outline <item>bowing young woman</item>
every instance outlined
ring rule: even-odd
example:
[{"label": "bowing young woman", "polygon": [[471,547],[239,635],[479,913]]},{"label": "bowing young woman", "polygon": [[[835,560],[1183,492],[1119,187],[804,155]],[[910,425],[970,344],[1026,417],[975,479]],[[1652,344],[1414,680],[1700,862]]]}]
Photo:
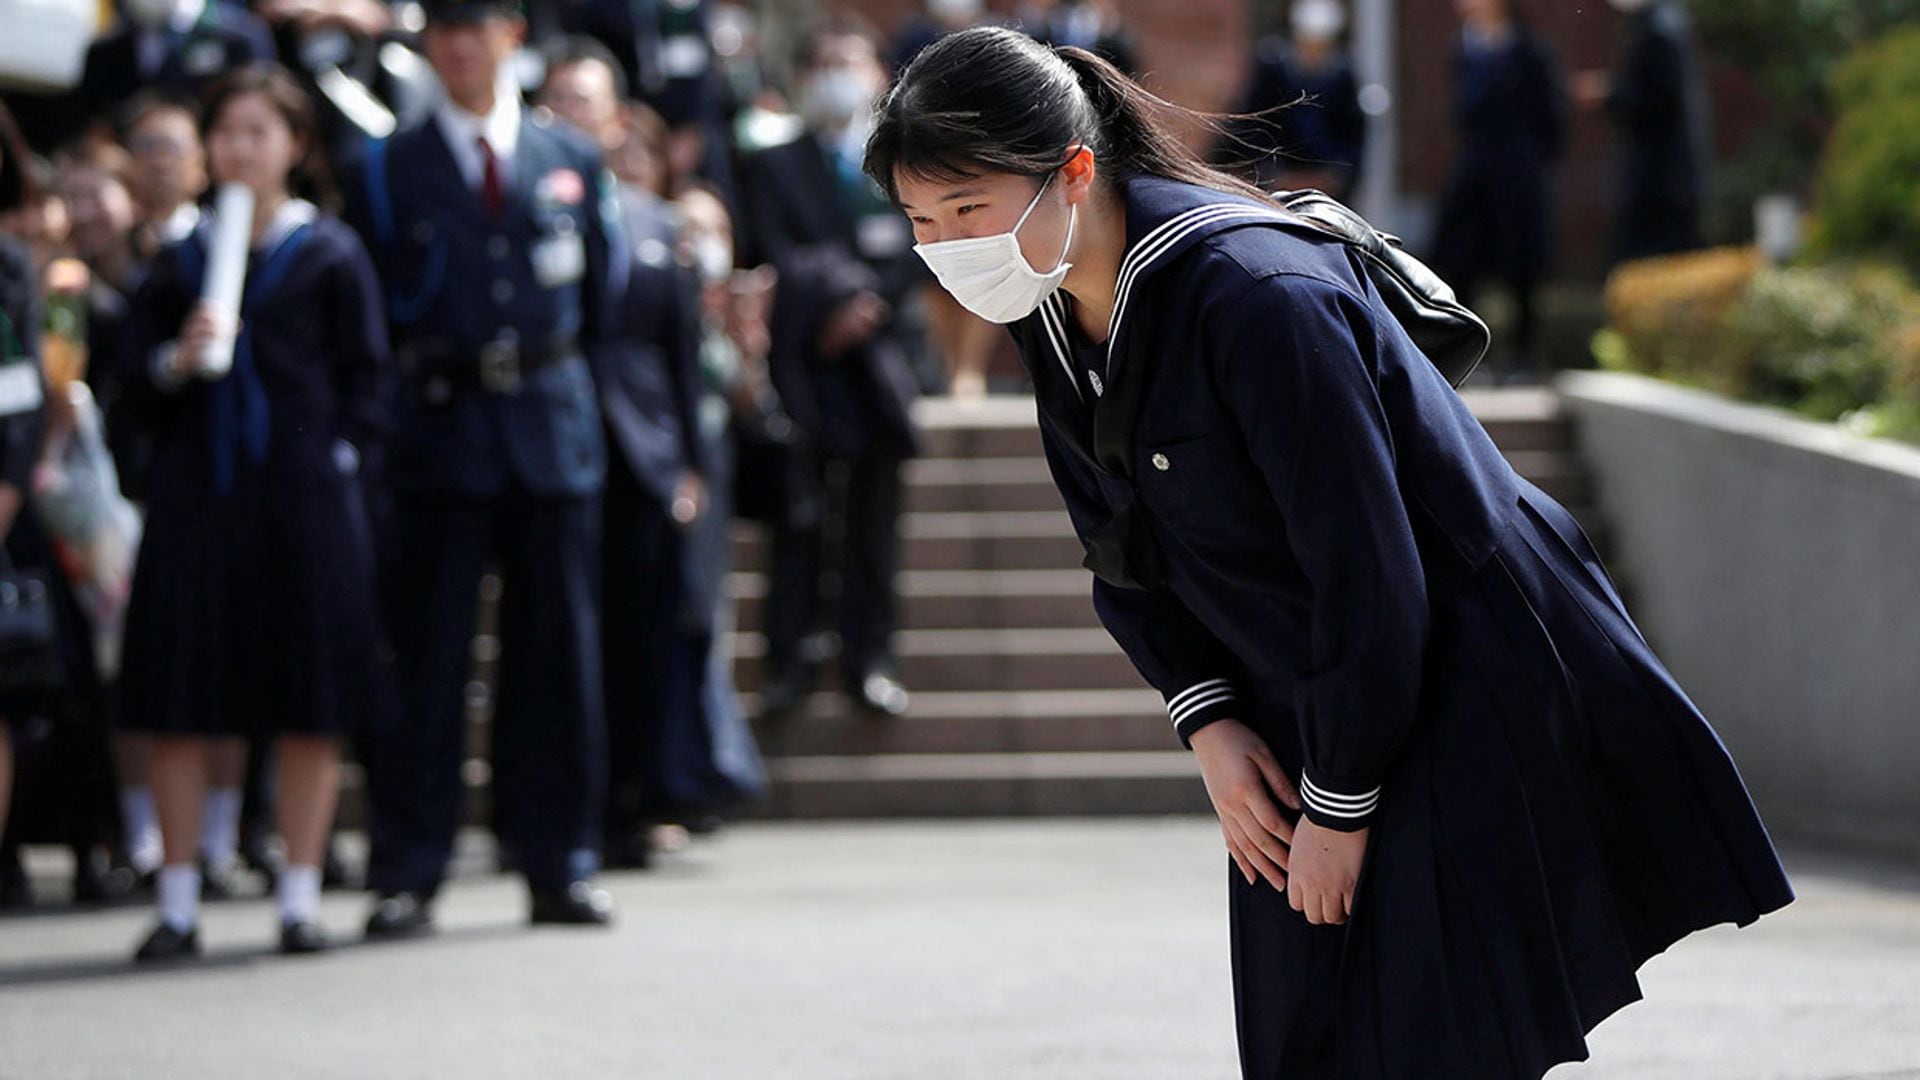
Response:
[{"label": "bowing young woman", "polygon": [[1036,388],[1041,432],[1054,477],[1096,572],[1094,606],[1142,674],[1164,695],[1177,736],[1194,750],[1231,854],[1230,907],[1238,1036],[1245,1075],[1264,1078],[1536,1078],[1557,1062],[1586,1058],[1585,1033],[1639,995],[1636,968],[1692,931],[1722,922],[1750,923],[1793,895],[1727,750],[1638,634],[1589,542],[1565,510],[1513,471],[1468,409],[1389,312],[1352,251],[1281,213],[1262,193],[1210,170],[1182,149],[1171,126],[1177,112],[1089,53],[983,28],[951,35],[919,54],[877,109],[865,167],[910,217],[923,258],[962,305],[1012,329]]},{"label": "bowing young woman", "polygon": [[[358,470],[380,439],[387,345],[377,278],[356,233],[295,192],[319,192],[312,105],[284,70],[256,66],[231,74],[210,89],[203,120],[213,177],[252,188],[255,207],[244,292],[238,313],[201,300],[214,222],[207,214],[185,239],[163,250],[135,299],[130,342],[158,440],[150,472],[148,516],[127,618],[121,720],[129,729],[153,734],[152,780],[166,853],[159,884],[160,921],[136,958],[167,959],[197,954],[199,877],[194,861],[209,740],[261,733],[278,737],[277,810],[288,863],[277,883],[283,952],[312,952],[326,945],[317,917],[320,868],[337,794],[341,737],[382,700],[369,540]],[[219,376],[205,367],[208,343],[237,329],[230,371]]]}]

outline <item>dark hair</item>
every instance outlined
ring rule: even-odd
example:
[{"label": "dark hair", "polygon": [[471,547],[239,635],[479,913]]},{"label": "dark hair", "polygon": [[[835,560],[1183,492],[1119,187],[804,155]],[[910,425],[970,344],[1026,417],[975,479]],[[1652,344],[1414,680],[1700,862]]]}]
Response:
[{"label": "dark hair", "polygon": [[176,111],[197,127],[200,120],[200,110],[194,102],[178,95],[162,91],[149,90],[141,92],[130,99],[120,112],[116,126],[118,138],[124,143],[134,128],[156,113]]},{"label": "dark hair", "polygon": [[611,75],[616,97],[623,100],[630,96],[626,73],[620,62],[609,48],[596,39],[580,35],[568,35],[559,38],[544,50],[547,74],[542,87],[559,68],[586,63],[596,63],[605,67]]},{"label": "dark hair", "polygon": [[30,165],[30,151],[11,113],[4,102],[0,102],[0,213],[35,204],[40,197],[39,178]]},{"label": "dark hair", "polygon": [[1082,144],[1092,150],[1110,185],[1135,176],[1158,176],[1258,199],[1266,198],[1258,188],[1208,165],[1186,148],[1177,135],[1176,122],[1197,120],[1217,130],[1220,118],[1188,110],[1153,95],[1105,60],[1077,47],[1052,48],[1008,28],[980,27],[952,34],[922,50],[878,105],[863,167],[897,205],[897,172],[946,183],[995,172],[1041,177],[1064,165],[1071,149]]},{"label": "dark hair", "polygon": [[204,140],[218,123],[226,107],[238,97],[257,94],[264,97],[287,124],[294,138],[303,148],[293,164],[289,179],[290,192],[329,209],[337,208],[336,193],[320,147],[314,106],[310,97],[284,68],[272,63],[255,63],[235,70],[220,78],[207,89],[202,106],[202,136]]}]

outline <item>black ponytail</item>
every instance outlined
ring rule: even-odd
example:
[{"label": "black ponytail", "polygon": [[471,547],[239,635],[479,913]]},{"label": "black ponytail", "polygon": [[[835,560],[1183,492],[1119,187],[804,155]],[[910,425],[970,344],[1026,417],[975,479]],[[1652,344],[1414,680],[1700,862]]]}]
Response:
[{"label": "black ponytail", "polygon": [[1262,200],[1262,190],[1212,167],[1189,151],[1178,136],[1180,122],[1196,120],[1217,128],[1216,118],[1188,110],[1151,94],[1104,59],[1077,47],[1052,48],[1010,29],[983,27],[952,34],[921,51],[877,106],[874,127],[866,148],[864,169],[897,204],[897,175],[904,174],[938,182],[956,182],[991,172],[1042,177],[1063,165],[1078,146],[1090,147],[1110,185],[1138,176],[1158,176]]}]

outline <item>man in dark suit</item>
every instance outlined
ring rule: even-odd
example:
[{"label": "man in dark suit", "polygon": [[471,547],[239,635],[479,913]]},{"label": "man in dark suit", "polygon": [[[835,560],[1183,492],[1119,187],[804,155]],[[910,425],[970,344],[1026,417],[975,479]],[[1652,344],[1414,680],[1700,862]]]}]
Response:
[{"label": "man in dark suit", "polygon": [[[814,31],[803,59],[801,102],[809,130],[795,141],[764,150],[744,161],[741,170],[748,240],[758,258],[773,262],[779,270],[768,371],[786,409],[818,451],[821,478],[837,462],[846,470],[839,658],[849,694],[866,710],[891,716],[906,712],[907,693],[894,675],[892,653],[902,463],[916,450],[909,406],[918,389],[906,359],[899,308],[909,290],[925,280],[906,221],[861,171],[860,162],[872,102],[885,85],[886,73],[876,39],[859,24],[836,20]],[[804,645],[817,620],[822,559],[821,527],[787,522],[774,530],[772,579],[768,601],[766,711],[775,716],[797,706],[812,686],[814,657]]]},{"label": "man in dark suit", "polygon": [[[691,527],[706,511],[707,466],[698,417],[701,330],[695,282],[676,258],[676,228],[668,206],[650,193],[623,184],[618,190],[627,280],[606,337],[592,355],[610,449],[603,532],[602,632],[608,662],[605,674],[608,751],[608,795],[604,837],[610,863],[638,867],[650,861],[647,818],[662,807],[664,743],[699,724],[698,698],[706,655],[691,648],[685,625],[699,605],[688,594]],[[626,135],[620,107],[623,78],[611,53],[591,39],[569,38],[550,44],[541,103],[610,150]]]},{"label": "man in dark suit", "polygon": [[425,930],[464,809],[465,700],[478,584],[485,566],[496,559],[504,576],[492,777],[502,844],[531,887],[533,922],[600,924],[611,919],[611,897],[593,886],[605,776],[598,602],[600,499],[607,465],[600,410],[587,356],[598,346],[625,264],[608,256],[618,218],[596,149],[575,130],[524,110],[497,77],[525,33],[515,6],[502,0],[437,0],[429,5],[424,48],[445,89],[446,101],[427,121],[368,147],[359,219],[382,270],[401,376],[387,475],[395,496],[391,613],[406,714],[401,727],[374,739],[371,887],[380,897],[366,928],[373,937]]},{"label": "man in dark suit", "polygon": [[277,57],[272,37],[265,23],[233,0],[121,0],[121,25],[89,47],[80,86],[46,110],[28,110],[43,115],[27,136],[38,146],[55,146],[105,118],[140,91],[194,101],[213,80],[236,67]]},{"label": "man in dark suit", "polygon": [[1623,261],[1695,249],[1704,245],[1700,219],[1705,200],[1711,152],[1708,100],[1692,40],[1691,22],[1683,6],[1670,0],[1611,0],[1626,19],[1618,64],[1614,72],[1584,72],[1575,77],[1572,93],[1584,107],[1604,109],[1619,131],[1613,258]]},{"label": "man in dark suit", "polygon": [[670,130],[675,172],[683,178],[697,174],[731,201],[735,195],[728,127],[728,88],[713,59],[708,0],[548,0],[529,11],[532,40],[545,46],[569,35],[595,39],[610,51],[630,95],[659,114]]}]

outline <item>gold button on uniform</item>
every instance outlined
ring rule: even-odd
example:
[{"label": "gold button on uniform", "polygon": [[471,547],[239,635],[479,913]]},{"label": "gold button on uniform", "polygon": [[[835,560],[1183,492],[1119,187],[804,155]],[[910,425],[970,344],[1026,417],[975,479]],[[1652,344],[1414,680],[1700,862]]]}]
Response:
[{"label": "gold button on uniform", "polygon": [[1170,459],[1164,454],[1160,453],[1156,453],[1152,456],[1151,461],[1155,469],[1159,471],[1165,472],[1169,470],[1171,465]]}]

